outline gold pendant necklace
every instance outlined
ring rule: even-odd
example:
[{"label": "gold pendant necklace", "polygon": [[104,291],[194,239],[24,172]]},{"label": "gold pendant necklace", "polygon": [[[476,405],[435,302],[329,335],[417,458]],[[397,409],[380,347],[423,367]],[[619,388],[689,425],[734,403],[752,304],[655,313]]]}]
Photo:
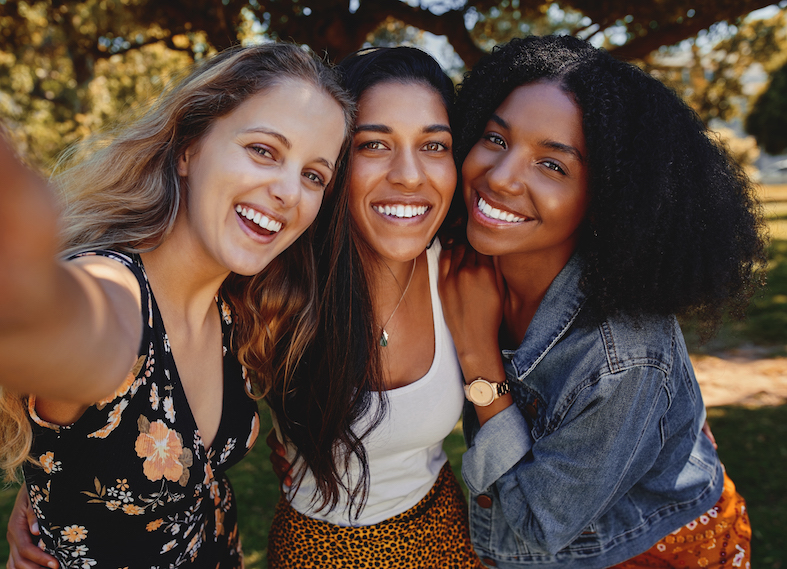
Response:
[{"label": "gold pendant necklace", "polygon": [[388,345],[388,341],[389,335],[385,329],[402,302],[408,290],[413,278],[417,259],[417,256],[413,261],[413,266],[406,286],[397,304],[384,324],[380,326],[381,330],[381,334],[379,342],[380,346],[385,347]]}]

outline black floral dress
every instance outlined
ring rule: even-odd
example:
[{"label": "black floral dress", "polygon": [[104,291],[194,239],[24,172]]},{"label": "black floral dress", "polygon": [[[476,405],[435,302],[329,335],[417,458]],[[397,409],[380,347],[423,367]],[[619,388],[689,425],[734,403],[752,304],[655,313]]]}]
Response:
[{"label": "black floral dress", "polygon": [[224,335],[224,384],[222,418],[212,448],[205,449],[181,385],[158,308],[151,293],[140,259],[102,250],[85,255],[101,254],[123,263],[136,274],[141,286],[144,328],[139,360],[114,395],[89,407],[74,424],[57,426],[38,418],[32,396],[28,406],[34,433],[32,455],[41,466],[26,465],[25,476],[31,504],[39,520],[43,547],[66,568],[159,569],[180,567],[233,568],[242,566],[235,499],[225,470],[242,458],[254,444],[260,428],[256,402],[249,397],[246,371],[228,350],[232,318],[227,306],[218,301]]}]

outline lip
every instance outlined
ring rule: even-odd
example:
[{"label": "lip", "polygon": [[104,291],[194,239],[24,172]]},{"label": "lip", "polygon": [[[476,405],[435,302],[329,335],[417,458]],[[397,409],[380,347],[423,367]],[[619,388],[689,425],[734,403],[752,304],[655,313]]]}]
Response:
[{"label": "lip", "polygon": [[[287,222],[281,215],[273,212],[262,206],[245,203],[239,203],[234,205],[234,211],[237,221],[241,228],[248,236],[257,241],[267,243],[271,241],[280,233],[285,229]],[[254,216],[248,218],[249,212],[253,212]]]},{"label": "lip", "polygon": [[[485,225],[497,227],[509,227],[518,226],[524,223],[535,221],[535,218],[529,215],[515,211],[494,200],[486,195],[482,195],[479,191],[473,190],[472,195],[473,200],[472,211],[473,218],[477,221]],[[509,214],[509,216],[513,216],[513,220],[496,219],[485,214],[480,207],[479,200],[482,200],[492,208]]]}]

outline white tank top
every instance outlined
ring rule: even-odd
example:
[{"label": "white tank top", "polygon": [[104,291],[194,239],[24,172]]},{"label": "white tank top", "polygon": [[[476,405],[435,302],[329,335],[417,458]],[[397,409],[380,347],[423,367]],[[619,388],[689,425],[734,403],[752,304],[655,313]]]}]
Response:
[{"label": "white tank top", "polygon": [[[369,493],[366,505],[357,519],[350,519],[346,495],[331,512],[313,510],[315,483],[311,472],[306,472],[296,495],[292,497],[292,505],[297,511],[310,517],[343,526],[362,526],[375,524],[401,513],[418,503],[430,490],[447,458],[442,446],[443,441],[456,425],[461,415],[464,402],[463,381],[453,342],[445,322],[437,290],[439,243],[436,239],[434,245],[427,251],[428,269],[435,337],[435,352],[432,364],[425,376],[406,386],[386,391],[388,405],[384,420],[364,440],[370,475]],[[352,489],[357,480],[359,471],[357,467],[347,473]],[[293,449],[289,454],[291,461],[295,454]],[[372,411],[377,410],[375,402]]]}]

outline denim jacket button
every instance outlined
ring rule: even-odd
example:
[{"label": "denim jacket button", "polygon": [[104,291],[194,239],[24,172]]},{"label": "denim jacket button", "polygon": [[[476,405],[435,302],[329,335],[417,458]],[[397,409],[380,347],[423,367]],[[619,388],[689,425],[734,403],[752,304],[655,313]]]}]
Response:
[{"label": "denim jacket button", "polygon": [[525,406],[525,411],[528,416],[532,419],[538,418],[537,417],[538,413],[537,412],[536,406],[532,404],[528,404],[526,405]]},{"label": "denim jacket button", "polygon": [[482,562],[486,565],[491,567],[495,567],[497,565],[496,564],[495,560],[491,558],[485,557],[486,558],[482,558]]},{"label": "denim jacket button", "polygon": [[477,504],[482,508],[487,509],[492,507],[492,498],[487,495],[479,495],[476,499]]}]

